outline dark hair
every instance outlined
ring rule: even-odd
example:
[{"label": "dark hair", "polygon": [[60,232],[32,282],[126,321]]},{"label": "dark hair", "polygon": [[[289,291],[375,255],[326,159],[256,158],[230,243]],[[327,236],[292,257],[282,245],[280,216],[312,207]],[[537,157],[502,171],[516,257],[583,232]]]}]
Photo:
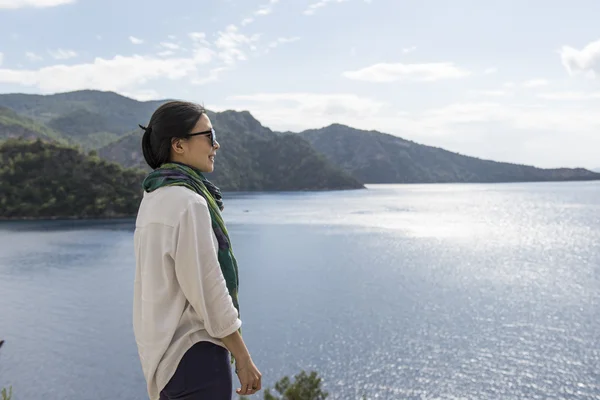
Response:
[{"label": "dark hair", "polygon": [[171,101],[161,105],[153,114],[147,127],[139,125],[144,131],[142,142],[142,147],[143,155],[148,165],[153,169],[158,169],[161,165],[170,161],[171,142],[173,138],[184,138],[191,132],[203,113],[207,113],[204,107],[194,103],[179,101]]}]

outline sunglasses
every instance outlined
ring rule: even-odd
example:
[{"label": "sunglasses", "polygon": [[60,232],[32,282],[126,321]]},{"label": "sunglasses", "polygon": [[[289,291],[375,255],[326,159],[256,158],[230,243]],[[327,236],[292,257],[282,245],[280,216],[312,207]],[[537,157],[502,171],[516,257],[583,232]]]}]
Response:
[{"label": "sunglasses", "polygon": [[212,128],[209,130],[201,132],[191,133],[187,135],[188,137],[202,135],[210,135],[211,143],[213,147],[216,147],[216,136],[214,128]]}]

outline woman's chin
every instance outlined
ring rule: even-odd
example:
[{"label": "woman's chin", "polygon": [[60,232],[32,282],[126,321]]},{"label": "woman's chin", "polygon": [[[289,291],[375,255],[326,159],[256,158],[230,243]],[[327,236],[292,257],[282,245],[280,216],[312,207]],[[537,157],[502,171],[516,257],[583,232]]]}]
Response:
[{"label": "woman's chin", "polygon": [[195,163],[194,167],[199,170],[203,173],[209,173],[213,172],[214,168],[214,163],[209,161],[210,162],[202,163]]}]

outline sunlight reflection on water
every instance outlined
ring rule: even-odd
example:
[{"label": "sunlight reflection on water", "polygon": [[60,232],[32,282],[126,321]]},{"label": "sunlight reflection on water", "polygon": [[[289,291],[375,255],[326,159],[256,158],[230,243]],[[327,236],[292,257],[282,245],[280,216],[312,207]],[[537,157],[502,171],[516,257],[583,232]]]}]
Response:
[{"label": "sunlight reflection on water", "polygon": [[[225,194],[226,216],[239,262],[245,336],[268,386],[285,374],[292,375],[305,368],[318,370],[332,399],[421,399],[600,399],[600,223],[600,185],[596,183],[567,184],[487,185],[415,185],[377,186],[365,191],[268,194]],[[68,222],[0,224],[0,291],[4,307],[0,307],[0,334],[8,340],[0,361],[0,377],[14,385],[19,400],[59,398],[67,400],[94,400],[100,398],[144,398],[144,387],[131,330],[131,309],[133,269],[132,221],[118,222]]]}]

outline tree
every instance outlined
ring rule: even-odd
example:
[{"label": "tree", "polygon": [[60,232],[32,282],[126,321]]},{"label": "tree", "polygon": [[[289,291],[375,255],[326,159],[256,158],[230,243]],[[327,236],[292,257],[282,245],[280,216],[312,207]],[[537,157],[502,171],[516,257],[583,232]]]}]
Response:
[{"label": "tree", "polygon": [[12,388],[11,386],[8,392],[7,392],[6,388],[3,388],[2,391],[2,400],[11,400],[12,398]]},{"label": "tree", "polygon": [[[308,374],[304,371],[303,371],[295,376],[295,381],[292,383],[290,378],[286,376],[279,380],[275,385],[275,390],[279,395],[277,396],[272,394],[270,388],[266,389],[264,395],[264,400],[324,400],[330,395],[321,389],[322,380],[315,371]],[[250,400],[245,397],[241,397],[241,400]]]},{"label": "tree", "polygon": [[[12,385],[7,392],[7,388],[3,388],[1,392],[2,398],[2,400],[11,400],[12,398]],[[0,349],[4,343],[4,340],[0,340]]]}]

